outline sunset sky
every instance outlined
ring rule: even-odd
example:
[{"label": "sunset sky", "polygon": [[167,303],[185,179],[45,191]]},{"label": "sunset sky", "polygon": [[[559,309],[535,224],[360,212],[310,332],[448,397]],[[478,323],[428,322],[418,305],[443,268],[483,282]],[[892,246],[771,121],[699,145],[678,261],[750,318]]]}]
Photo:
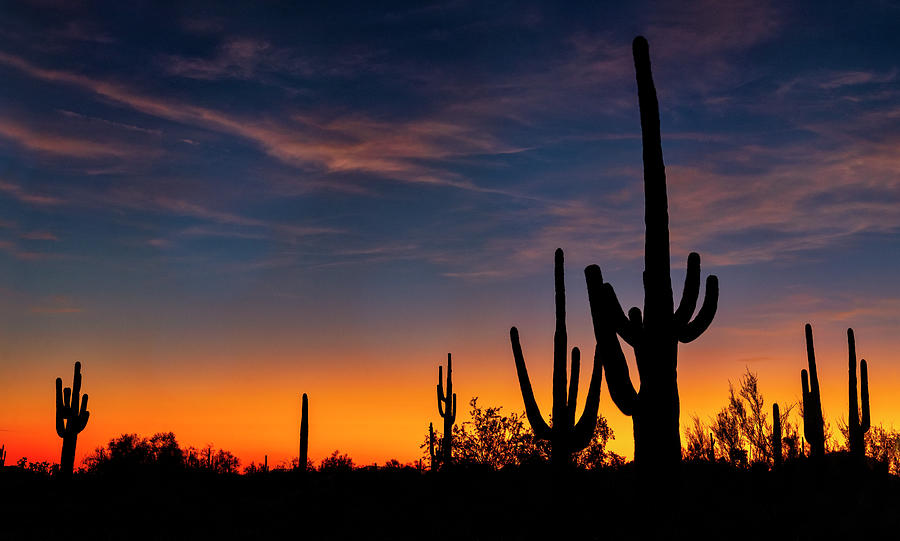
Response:
[{"label": "sunset sky", "polygon": [[[855,328],[859,355],[869,361],[872,424],[900,425],[900,1],[857,3],[722,1],[539,4],[534,2],[332,3],[326,8],[265,2],[228,11],[214,3],[93,3],[34,0],[0,7],[0,439],[10,458],[58,461],[61,442],[54,430],[54,378],[71,385],[73,362],[81,361],[91,417],[78,442],[77,460],[118,434],[173,431],[184,446],[214,444],[250,461],[286,462],[297,454],[300,392],[310,397],[310,458],[316,461],[337,448],[361,463],[416,460],[429,422],[439,423],[435,394],[437,367],[452,352],[460,421],[467,420],[468,400],[523,411],[507,331],[518,326],[538,403],[549,414],[553,315],[553,249],[566,253],[569,341],[585,350],[585,373],[593,346],[583,268],[598,263],[625,306],[642,305],[643,197],[638,109],[630,45],[635,34],[648,37],[659,98],[670,207],[674,289],[680,293],[687,253],[700,252],[704,274],[718,274],[721,292],[717,318],[700,340],[680,348],[679,369],[683,427],[694,412],[705,419],[725,403],[728,387],[748,368],[757,372],[767,401],[797,402],[805,359],[803,323],[814,325],[826,418],[847,418],[846,327]],[[613,406],[604,381],[600,409],[615,431],[614,451],[632,455],[631,421]]]}]

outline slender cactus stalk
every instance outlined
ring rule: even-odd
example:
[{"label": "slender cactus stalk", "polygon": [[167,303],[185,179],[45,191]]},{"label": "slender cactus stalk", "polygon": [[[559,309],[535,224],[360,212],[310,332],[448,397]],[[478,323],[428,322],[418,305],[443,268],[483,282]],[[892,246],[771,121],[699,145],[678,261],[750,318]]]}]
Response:
[{"label": "slender cactus stalk", "polygon": [[302,397],[300,435],[298,466],[300,471],[306,471],[308,462],[308,398],[306,393],[302,393]]},{"label": "slender cactus stalk", "polygon": [[59,473],[61,479],[70,479],[73,473],[76,447],[78,434],[85,428],[89,418],[89,413],[87,409],[88,397],[87,393],[80,397],[80,408],[79,402],[82,380],[80,362],[76,362],[74,366],[73,385],[71,389],[67,387],[63,390],[61,377],[56,379],[56,430],[58,435],[63,441]]},{"label": "slender cactus stalk", "polygon": [[437,464],[437,458],[435,452],[434,446],[435,442],[435,438],[433,428],[433,423],[429,423],[429,444],[430,464],[430,468],[433,472],[436,468]]},{"label": "slender cactus stalk", "polygon": [[6,456],[7,456],[6,452],[5,445],[1,446],[0,447],[0,468],[4,467],[5,466]]},{"label": "slender cactus stalk", "polygon": [[848,366],[849,382],[848,437],[850,455],[860,460],[865,458],[865,434],[870,428],[870,420],[867,371],[867,364],[865,359],[861,360],[859,366],[860,377],[859,382],[860,400],[862,404],[862,417],[860,421],[860,411],[857,400],[856,349],[854,331],[848,327]]},{"label": "slender cactus stalk", "polygon": [[[650,67],[649,47],[645,38],[638,36],[632,43],[638,90],[642,134],[645,202],[645,269],[643,275],[645,297],[643,314],[638,307],[631,308],[626,317],[611,285],[603,282],[599,266],[593,265],[585,269],[597,347],[605,368],[611,397],[623,414],[632,416],[635,442],[635,463],[642,467],[673,471],[682,458],[679,428],[680,406],[677,383],[677,362],[678,344],[694,341],[709,327],[716,313],[718,298],[718,279],[713,274],[707,278],[705,296],[699,312],[693,317],[700,291],[700,257],[696,252],[689,255],[683,293],[679,307],[675,311],[671,281],[666,179],[661,143],[658,101]],[[616,334],[634,349],[640,380],[640,390],[636,391],[629,375],[628,367]]]},{"label": "slender cactus stalk", "polygon": [[441,453],[440,462],[445,465],[450,464],[452,457],[452,432],[456,417],[457,407],[457,399],[456,394],[452,390],[452,367],[451,354],[448,352],[447,361],[447,375],[446,392],[444,392],[442,370],[442,366],[439,365],[438,382],[436,387],[438,411],[443,420],[443,442],[440,449]]},{"label": "slender cactus stalk", "polygon": [[777,403],[773,403],[773,427],[772,438],[773,460],[774,468],[780,468],[783,462],[782,447],[782,436],[781,421],[779,407]]},{"label": "slender cactus stalk", "polygon": [[576,424],[575,417],[580,366],[580,350],[576,347],[571,350],[571,374],[567,385],[566,361],[567,347],[567,335],[565,315],[564,257],[561,248],[555,251],[555,287],[556,327],[554,336],[552,385],[553,397],[551,426],[546,423],[535,400],[516,326],[511,328],[510,336],[520,387],[525,404],[526,414],[536,438],[551,441],[551,461],[556,467],[565,468],[570,464],[572,454],[585,448],[590,442],[596,428],[602,379],[602,365],[596,353],[584,412]]}]

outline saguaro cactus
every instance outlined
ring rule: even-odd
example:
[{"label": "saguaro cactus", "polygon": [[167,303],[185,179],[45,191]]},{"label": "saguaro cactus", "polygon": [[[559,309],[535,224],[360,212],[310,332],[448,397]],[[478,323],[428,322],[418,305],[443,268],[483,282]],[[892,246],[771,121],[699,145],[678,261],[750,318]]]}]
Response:
[{"label": "saguaro cactus", "polygon": [[856,351],[854,331],[849,327],[847,331],[848,339],[849,361],[848,365],[849,381],[849,398],[848,439],[850,454],[861,460],[865,455],[865,444],[864,435],[870,428],[870,418],[868,388],[867,365],[866,360],[862,359],[859,364],[859,390],[862,409],[861,421],[857,398]]},{"label": "saguaro cactus", "polygon": [[816,364],[812,328],[810,324],[805,324],[805,333],[809,372],[805,369],[801,370],[802,396],[804,428],[804,436],[810,447],[810,456],[818,458],[824,456],[824,423]]},{"label": "saguaro cactus", "polygon": [[452,430],[455,422],[457,409],[457,399],[456,394],[452,392],[452,367],[451,354],[448,352],[448,358],[446,392],[444,392],[443,381],[442,368],[439,364],[438,381],[436,388],[438,411],[443,420],[443,441],[440,449],[441,455],[441,462],[444,464],[449,464],[452,456]]},{"label": "saguaro cactus", "polygon": [[429,446],[430,462],[430,466],[431,470],[436,470],[437,460],[434,447],[435,439],[433,428],[433,423],[429,423]]},{"label": "saguaro cactus", "polygon": [[7,454],[6,455],[5,445],[1,446],[0,447],[0,467],[4,467]]},{"label": "saguaro cactus", "polygon": [[75,362],[73,384],[71,389],[67,387],[63,390],[61,377],[56,379],[56,430],[58,435],[63,441],[59,473],[61,478],[69,478],[73,474],[77,436],[86,426],[89,416],[87,409],[88,394],[81,396],[79,409],[79,397],[81,390],[81,362]]},{"label": "saguaro cactus", "polygon": [[783,459],[782,452],[782,435],[780,413],[778,403],[773,403],[773,421],[772,444],[774,468],[777,468],[781,467]]},{"label": "saguaro cactus", "polygon": [[301,417],[300,432],[299,454],[298,465],[300,471],[306,471],[308,460],[308,398],[306,393],[302,393]]},{"label": "saguaro cactus", "polygon": [[590,443],[596,427],[602,378],[602,365],[596,354],[584,412],[576,424],[575,416],[580,366],[580,350],[576,347],[571,350],[571,374],[567,385],[566,361],[567,349],[567,334],[565,314],[564,259],[562,249],[557,249],[555,253],[555,290],[556,324],[554,336],[552,385],[553,397],[551,424],[546,423],[535,400],[524,359],[517,328],[511,327],[510,336],[517,373],[528,419],[536,438],[551,441],[551,463],[563,468],[570,463],[572,453],[582,450]]},{"label": "saguaro cactus", "polygon": [[[604,364],[611,397],[623,414],[632,416],[635,442],[635,463],[641,466],[671,468],[681,460],[679,425],[680,406],[677,383],[677,360],[678,344],[694,341],[709,327],[717,311],[718,283],[715,275],[707,277],[705,298],[697,316],[692,320],[700,291],[700,256],[696,253],[689,254],[683,294],[679,307],[675,311],[671,279],[666,181],[661,143],[658,102],[651,72],[648,42],[640,35],[632,43],[638,90],[642,134],[645,202],[645,267],[643,278],[645,295],[643,317],[640,308],[631,308],[626,317],[611,285],[603,282],[599,266],[593,265],[585,270],[597,346]],[[640,390],[636,391],[629,376],[628,367],[616,334],[634,349],[640,380]]]}]

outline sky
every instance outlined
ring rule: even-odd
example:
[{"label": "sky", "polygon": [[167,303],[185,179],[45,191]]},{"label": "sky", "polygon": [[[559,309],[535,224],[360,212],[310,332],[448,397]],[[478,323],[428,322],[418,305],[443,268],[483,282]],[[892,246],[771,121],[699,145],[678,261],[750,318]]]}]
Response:
[{"label": "sky", "polygon": [[[58,461],[61,443],[54,430],[54,379],[71,384],[73,362],[81,361],[91,417],[78,442],[77,460],[118,434],[173,431],[181,444],[231,449],[244,463],[289,461],[297,453],[300,393],[310,394],[310,458],[317,461],[337,448],[361,463],[417,460],[429,421],[440,425],[435,396],[438,366],[451,351],[460,422],[466,420],[469,401],[523,411],[507,332],[517,325],[539,405],[549,414],[553,323],[553,251],[566,251],[569,343],[589,353],[593,345],[583,268],[597,263],[625,306],[642,305],[643,205],[639,120],[630,44],[636,34],[648,37],[658,95],[669,192],[673,286],[678,301],[688,252],[700,252],[704,271],[720,278],[717,319],[703,336],[678,351],[683,427],[694,413],[704,420],[725,404],[729,384],[752,369],[768,402],[791,403],[800,398],[800,370],[806,366],[803,324],[814,325],[825,416],[835,421],[847,415],[846,327],[855,328],[859,355],[869,361],[872,424],[900,425],[900,280],[900,32],[900,1],[852,3],[737,1],[590,3],[470,2],[251,3],[224,8],[216,3],[29,1],[0,6],[0,393],[0,438],[10,458]],[[631,421],[614,408],[604,382],[600,408],[616,434],[610,448],[629,457],[633,450]]]}]

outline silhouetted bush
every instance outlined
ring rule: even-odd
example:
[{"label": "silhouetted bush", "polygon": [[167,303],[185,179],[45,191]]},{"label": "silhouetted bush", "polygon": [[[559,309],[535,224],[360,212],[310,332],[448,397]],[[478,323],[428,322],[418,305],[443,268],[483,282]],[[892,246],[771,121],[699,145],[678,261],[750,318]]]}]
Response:
[{"label": "silhouetted bush", "polygon": [[[524,413],[502,414],[502,406],[481,408],[477,403],[477,396],[470,400],[470,420],[454,426],[454,439],[457,456],[455,460],[461,464],[490,466],[493,470],[505,467],[547,463],[550,459],[551,450],[549,441],[535,438]],[[587,447],[572,456],[573,465],[586,469],[593,469],[624,464],[624,458],[606,449],[607,442],[615,438],[604,417],[600,415],[593,435]],[[429,445],[429,434],[425,434],[425,442],[419,447],[426,450]],[[435,438],[440,441],[440,435],[435,432]]]},{"label": "silhouetted bush", "polygon": [[340,454],[340,450],[335,450],[331,456],[322,459],[319,466],[318,471],[324,473],[346,473],[352,471],[354,466],[352,459],[347,454]]}]

